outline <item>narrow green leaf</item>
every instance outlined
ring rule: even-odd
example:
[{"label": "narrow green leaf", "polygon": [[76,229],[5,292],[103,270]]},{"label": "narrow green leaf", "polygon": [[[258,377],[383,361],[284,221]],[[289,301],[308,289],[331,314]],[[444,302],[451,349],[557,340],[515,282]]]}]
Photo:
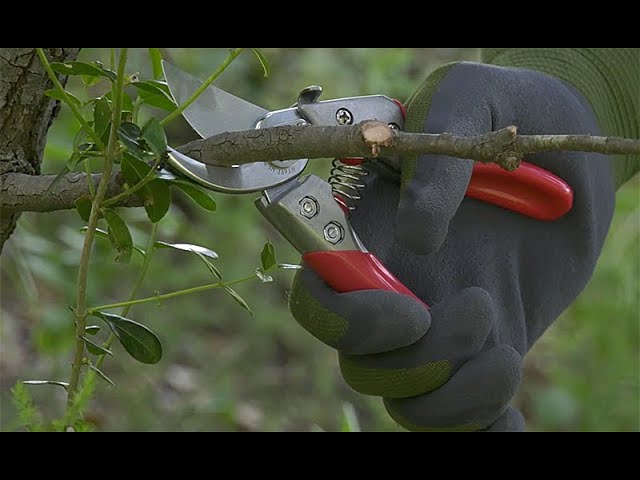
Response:
[{"label": "narrow green leaf", "polygon": [[197,255],[203,262],[212,274],[220,280],[222,280],[222,275],[218,268],[213,265],[202,253],[196,251],[192,252]]},{"label": "narrow green leaf", "polygon": [[100,369],[95,366],[91,364],[89,364],[89,368],[98,374],[98,376],[111,385],[111,386],[116,387],[115,383],[105,374]]},{"label": "narrow green leaf", "polygon": [[[96,237],[99,238],[106,240],[111,241],[109,234],[107,231],[97,228],[96,231]],[[132,247],[134,252],[135,251],[144,257],[145,255],[145,251],[141,247],[134,245]],[[84,232],[88,231],[86,226],[82,227],[81,231]]]},{"label": "narrow green leaf", "polygon": [[86,222],[88,222],[90,217],[90,213],[92,208],[92,201],[90,197],[86,196],[82,196],[77,199],[74,203],[77,211],[81,218]]},{"label": "narrow green leaf", "polygon": [[191,183],[179,180],[172,180],[170,185],[177,187],[187,195],[202,208],[210,212],[216,211],[217,207],[216,202],[205,191]]},{"label": "narrow green leaf", "polygon": [[109,226],[108,235],[118,253],[116,257],[115,261],[119,263],[129,263],[133,249],[133,241],[129,230],[124,220],[112,209],[107,208],[102,211]]},{"label": "narrow green leaf", "polygon": [[85,158],[80,152],[74,151],[71,156],[66,162],[66,167],[68,172],[74,170],[78,163],[81,161]]},{"label": "narrow green leaf", "polygon": [[97,334],[101,329],[101,327],[96,325],[86,326],[85,331],[86,333],[93,336]]},{"label": "narrow green leaf", "polygon": [[231,288],[225,285],[225,289],[230,296],[244,309],[252,316],[254,316],[253,315],[252,311],[247,303],[236,291]]},{"label": "narrow green leaf", "polygon": [[162,357],[162,346],[157,336],[147,327],[130,319],[122,317],[118,315],[101,312],[92,312],[93,315],[103,320],[109,326],[124,348],[133,358],[142,363],[149,364],[154,364],[159,362]]},{"label": "narrow green leaf", "polygon": [[94,117],[94,131],[101,137],[109,127],[111,120],[111,110],[109,101],[105,97],[101,97],[97,102],[95,102],[93,113]]},{"label": "narrow green leaf", "polygon": [[90,63],[80,62],[65,62],[67,63],[52,62],[50,65],[53,71],[65,75],[87,75],[107,78],[112,81],[116,81],[117,77],[116,73],[110,70],[103,68],[99,62]]},{"label": "narrow green leaf", "polygon": [[[48,97],[65,102],[65,100],[61,93],[58,89],[51,89],[44,92]],[[82,102],[76,96],[71,93],[67,91],[66,93],[72,102],[78,107],[82,107]]]},{"label": "narrow green leaf", "polygon": [[81,338],[84,342],[88,351],[92,354],[100,356],[103,355],[108,355],[113,356],[113,353],[109,350],[93,342],[83,335]]},{"label": "narrow green leaf", "polygon": [[261,50],[257,48],[252,48],[253,53],[255,54],[259,61],[263,69],[264,73],[264,77],[268,77],[270,74],[270,66],[265,56]]},{"label": "narrow green leaf", "polygon": [[277,264],[273,245],[268,241],[267,241],[261,253],[261,260],[263,271],[267,272],[274,268]]},{"label": "narrow green leaf", "polygon": [[160,241],[159,241],[154,245],[158,248],[166,248],[178,250],[193,253],[198,253],[205,256],[209,258],[215,259],[219,258],[217,253],[207,248],[201,246],[189,244],[172,244]]},{"label": "narrow green leaf", "polygon": [[157,223],[168,213],[171,203],[171,192],[167,182],[159,179],[154,179],[143,188],[150,192],[151,199],[145,199],[145,210],[149,219],[153,223]]},{"label": "narrow green leaf", "polygon": [[167,149],[167,141],[164,129],[156,118],[152,117],[144,126],[141,133],[141,136],[145,141],[153,153],[158,156],[163,155]]},{"label": "narrow green leaf", "polygon": [[58,386],[63,388],[67,391],[69,384],[65,382],[45,380],[28,380],[30,381],[26,381],[20,382],[25,385],[36,386],[47,385]]},{"label": "narrow green leaf", "polygon": [[158,79],[162,78],[163,74],[162,63],[162,56],[161,52],[159,48],[150,48],[148,49],[152,67],[154,79]]},{"label": "narrow green leaf", "polygon": [[260,279],[262,283],[269,283],[273,282],[273,277],[267,274],[260,268],[256,269],[256,276]]},{"label": "narrow green leaf", "polygon": [[167,85],[157,81],[145,81],[143,82],[137,82],[132,84],[137,90],[141,100],[146,104],[171,112],[177,108],[177,106],[168,92],[163,87]]},{"label": "narrow green leaf", "polygon": [[302,270],[305,268],[301,265],[291,264],[279,264],[275,267],[278,269],[285,270]]}]

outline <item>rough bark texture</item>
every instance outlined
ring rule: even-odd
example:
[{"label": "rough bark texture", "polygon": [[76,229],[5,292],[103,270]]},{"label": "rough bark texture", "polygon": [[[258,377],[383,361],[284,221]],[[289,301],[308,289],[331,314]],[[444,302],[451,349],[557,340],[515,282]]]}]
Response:
[{"label": "rough bark texture", "polygon": [[[43,213],[62,210],[73,209],[78,198],[90,196],[86,173],[72,173],[59,178],[54,185],[55,175],[32,176],[20,173],[8,173],[2,177],[2,182],[0,186],[1,207],[3,212],[7,213],[20,212],[38,212]],[[116,173],[111,178],[105,199],[111,198],[124,192],[124,178],[120,173]],[[117,205],[124,207],[136,207],[144,205],[143,199],[133,194]],[[94,185],[98,185],[102,177],[101,173],[92,175]]]},{"label": "rough bark texture", "polygon": [[[0,175],[10,172],[17,172],[29,175],[39,175],[47,132],[58,111],[58,103],[43,94],[46,90],[53,87],[33,48],[0,48]],[[15,228],[20,213],[0,211],[0,254],[4,244]],[[44,50],[51,61],[70,61],[76,59],[80,48],[49,48]]]}]

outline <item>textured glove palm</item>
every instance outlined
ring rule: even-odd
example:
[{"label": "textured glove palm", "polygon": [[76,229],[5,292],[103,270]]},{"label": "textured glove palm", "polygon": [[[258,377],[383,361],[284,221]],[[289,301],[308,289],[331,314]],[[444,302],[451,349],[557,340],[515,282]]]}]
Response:
[{"label": "textured glove palm", "polygon": [[[351,221],[364,243],[397,277],[431,307],[430,311],[413,299],[389,292],[367,291],[337,294],[308,269],[295,278],[289,307],[297,321],[313,335],[339,351],[341,371],[348,384],[358,392],[383,397],[388,413],[399,423],[410,430],[523,430],[523,417],[509,405],[519,385],[522,357],[585,286],[593,271],[609,227],[614,205],[614,186],[608,158],[594,153],[565,153],[538,154],[527,159],[565,179],[574,189],[575,206],[567,216],[553,223],[541,222],[465,197],[473,162],[432,155],[403,160],[402,185],[371,168],[365,195]],[[407,131],[474,135],[516,124],[521,134],[599,134],[595,116],[581,93],[557,79],[532,70],[505,68],[473,63],[456,63],[440,68],[429,77],[408,102]]]}]

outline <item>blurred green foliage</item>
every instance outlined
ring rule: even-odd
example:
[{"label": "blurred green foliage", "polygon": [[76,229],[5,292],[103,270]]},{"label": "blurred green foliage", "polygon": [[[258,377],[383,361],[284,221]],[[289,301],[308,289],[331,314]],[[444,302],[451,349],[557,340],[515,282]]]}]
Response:
[{"label": "blurred green foliage", "polygon": [[[252,318],[224,292],[203,293],[162,304],[135,307],[128,316],[153,328],[162,340],[166,355],[157,366],[144,366],[121,354],[106,360],[103,370],[117,385],[116,390],[101,383],[86,418],[97,430],[274,430],[317,431],[400,430],[387,416],[379,400],[354,394],[342,381],[334,352],[315,340],[298,326],[286,308],[291,272],[276,272],[274,284],[250,283],[237,288],[255,312]],[[637,177],[618,193],[615,221],[593,280],[578,300],[556,323],[527,358],[524,383],[515,402],[524,410],[531,430],[640,430],[640,304],[639,182]],[[0,428],[7,429],[17,421],[9,392],[17,380],[36,379],[67,380],[74,321],[67,307],[73,303],[83,223],[75,211],[49,214],[25,214],[2,256],[0,348]],[[478,58],[477,49],[340,48],[280,49],[262,49],[271,64],[271,77],[264,79],[262,66],[248,53],[239,58],[216,84],[268,109],[284,108],[295,102],[299,90],[312,83],[324,86],[324,98],[380,93],[405,100],[426,75],[446,61]],[[175,193],[178,198],[160,227],[160,241],[186,242],[211,248],[221,256],[215,263],[228,279],[239,278],[260,267],[260,252],[267,239],[273,243],[280,262],[298,263],[300,257],[262,218],[252,205],[255,195],[235,196],[213,195],[219,207],[215,213],[206,212]],[[138,255],[130,265],[113,263],[115,253],[107,242],[98,239],[92,260],[88,297],[91,306],[126,299],[139,267]],[[196,257],[162,249],[156,254],[141,295],[147,296],[211,282],[211,274]],[[65,108],[50,132],[43,173],[58,173],[69,156],[77,124]],[[203,79],[225,58],[227,49],[160,49],[165,58]],[[64,410],[64,390],[48,386],[29,386],[35,403],[50,418]],[[134,241],[142,245],[149,225],[143,210],[122,211],[131,226]],[[145,49],[133,49],[128,72],[140,71],[140,78],[151,78],[153,66]],[[167,128],[171,145],[179,145],[195,137],[181,118]],[[80,60],[109,62],[106,49],[84,49]],[[69,87],[79,98],[100,94],[99,85],[86,92],[80,82]],[[311,170],[326,177],[328,163],[315,162]]]}]

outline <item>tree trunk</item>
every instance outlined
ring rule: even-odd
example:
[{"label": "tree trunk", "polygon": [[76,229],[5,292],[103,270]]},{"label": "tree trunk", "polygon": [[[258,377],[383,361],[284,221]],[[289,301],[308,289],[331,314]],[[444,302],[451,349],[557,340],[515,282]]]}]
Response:
[{"label": "tree trunk", "polygon": [[[4,173],[16,172],[39,176],[42,158],[48,130],[59,109],[59,102],[47,97],[44,92],[53,87],[41,62],[33,48],[0,48],[0,182]],[[0,254],[5,243],[15,228],[20,213],[0,212]],[[75,60],[80,50],[79,48],[46,48],[45,52],[50,61],[62,62]]]}]

